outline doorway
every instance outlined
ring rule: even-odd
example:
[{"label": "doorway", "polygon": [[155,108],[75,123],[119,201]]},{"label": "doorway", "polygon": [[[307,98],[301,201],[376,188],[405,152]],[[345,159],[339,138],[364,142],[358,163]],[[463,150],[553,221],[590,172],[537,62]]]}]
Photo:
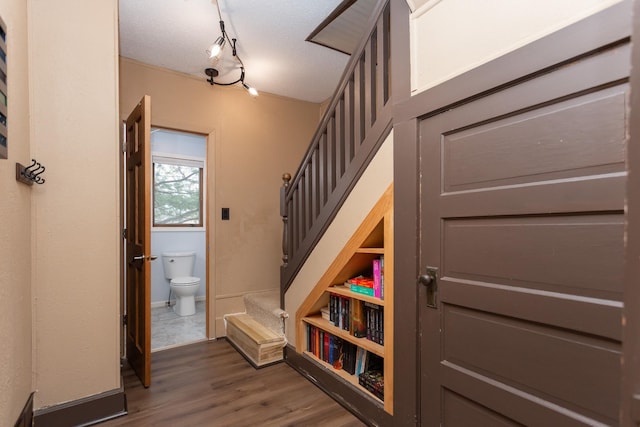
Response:
[{"label": "doorway", "polygon": [[[154,127],[151,131],[152,192],[151,249],[160,262],[153,263],[151,270],[151,351],[157,351],[207,339],[206,325],[207,295],[206,243],[207,239],[206,215],[207,137],[200,134]],[[177,258],[169,259],[169,255],[193,256],[193,269],[187,276],[200,279],[194,296],[196,313],[184,313],[177,309],[181,298],[170,284],[168,269]]]}]

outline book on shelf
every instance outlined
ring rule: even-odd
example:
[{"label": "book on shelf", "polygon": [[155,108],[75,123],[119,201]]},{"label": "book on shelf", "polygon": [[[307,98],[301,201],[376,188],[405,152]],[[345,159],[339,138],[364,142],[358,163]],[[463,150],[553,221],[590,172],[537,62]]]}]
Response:
[{"label": "book on shelf", "polygon": [[358,381],[361,386],[366,389],[379,399],[384,401],[384,363],[381,357],[371,353],[369,353],[364,371],[358,375]]},{"label": "book on shelf", "polygon": [[373,278],[365,277],[361,275],[360,275],[347,280],[346,284],[347,286],[351,286],[353,285],[362,287],[373,288],[374,285]]},{"label": "book on shelf", "polygon": [[380,282],[381,292],[380,299],[384,299],[384,256],[380,256]]},{"label": "book on shelf", "polygon": [[[329,309],[328,310],[328,319],[330,323],[339,328],[348,332],[355,337],[360,338],[365,338],[383,346],[384,344],[384,307],[374,303],[344,296],[336,294],[330,293]],[[324,314],[322,318],[326,318]]]},{"label": "book on shelf", "polygon": [[367,277],[360,275],[349,279],[343,284],[353,292],[382,299],[384,299],[384,256],[380,256],[372,261],[371,273],[372,277]]},{"label": "book on shelf", "polygon": [[321,317],[326,320],[330,322],[331,322],[330,314],[330,310],[329,305],[326,306],[321,308],[320,313],[321,311]]},{"label": "book on shelf", "polygon": [[373,283],[374,297],[379,298],[381,297],[381,276],[380,263],[380,259],[374,259],[372,263],[373,265]]},{"label": "book on shelf", "polygon": [[342,370],[357,377],[359,385],[369,391],[380,400],[384,400],[384,378],[383,371],[384,363],[382,358],[350,342],[346,341],[308,323],[306,327],[307,335],[307,351],[317,358],[331,365],[336,370]]},{"label": "book on shelf", "polygon": [[376,343],[383,345],[384,343],[384,307],[370,302],[364,302],[365,332],[366,338]]},{"label": "book on shelf", "polygon": [[355,373],[356,357],[357,348],[358,348],[355,344],[345,341],[343,343],[343,365],[342,369],[349,373],[353,375]]},{"label": "book on shelf", "polygon": [[379,399],[384,401],[384,377],[382,371],[372,370],[367,370],[358,376],[358,381],[361,386],[366,389]]},{"label": "book on shelf", "polygon": [[360,300],[354,299],[351,301],[350,312],[350,329],[349,327],[350,334],[356,337],[361,338],[366,336],[366,329],[364,313],[364,303]]},{"label": "book on shelf", "polygon": [[350,317],[349,314],[350,298],[348,297],[336,294],[330,293],[329,312],[329,322],[340,329],[349,330]]},{"label": "book on shelf", "polygon": [[360,347],[358,347],[356,353],[356,362],[355,375],[359,376],[359,375],[363,373],[367,365],[369,352],[364,349]]},{"label": "book on shelf", "polygon": [[306,325],[307,335],[307,351],[319,359],[334,366],[337,370],[341,368],[341,366],[336,368],[337,362],[341,363],[342,351],[342,339],[332,334],[314,326],[308,324]]},{"label": "book on shelf", "polygon": [[370,296],[374,296],[373,283],[373,279],[365,277],[361,275],[347,280],[344,285],[352,291],[358,293]]},{"label": "book on shelf", "polygon": [[369,296],[374,296],[374,290],[373,288],[350,284],[349,289],[353,292]]}]

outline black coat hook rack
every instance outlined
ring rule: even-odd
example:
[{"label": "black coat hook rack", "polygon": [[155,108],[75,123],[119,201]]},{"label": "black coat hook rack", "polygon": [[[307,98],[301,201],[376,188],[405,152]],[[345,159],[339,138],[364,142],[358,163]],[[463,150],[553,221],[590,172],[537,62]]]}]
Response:
[{"label": "black coat hook rack", "polygon": [[45,171],[45,166],[38,162],[34,159],[32,159],[32,163],[28,166],[25,166],[19,163],[16,163],[16,180],[27,185],[31,185],[35,182],[37,184],[44,184],[45,179],[39,176]]}]

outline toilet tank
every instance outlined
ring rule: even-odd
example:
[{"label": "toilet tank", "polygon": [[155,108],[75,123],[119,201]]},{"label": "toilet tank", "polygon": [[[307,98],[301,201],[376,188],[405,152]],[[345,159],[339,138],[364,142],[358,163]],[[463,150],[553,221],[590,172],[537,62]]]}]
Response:
[{"label": "toilet tank", "polygon": [[183,277],[192,276],[195,260],[196,252],[167,252],[162,254],[165,277],[170,280],[177,277]]}]

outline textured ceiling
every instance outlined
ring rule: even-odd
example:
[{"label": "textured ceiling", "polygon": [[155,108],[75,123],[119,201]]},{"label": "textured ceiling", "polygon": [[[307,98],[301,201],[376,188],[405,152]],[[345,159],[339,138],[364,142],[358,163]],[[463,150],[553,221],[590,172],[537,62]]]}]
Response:
[{"label": "textured ceiling", "polygon": [[[231,38],[238,38],[237,51],[244,63],[246,72],[245,81],[260,91],[313,102],[322,102],[332,96],[349,58],[343,53],[306,41],[306,37],[340,4],[342,0],[219,0],[226,31]],[[120,55],[149,64],[200,77],[204,85],[208,85],[204,69],[212,66],[222,71],[216,81],[234,81],[240,74],[231,58],[231,48],[226,46],[221,60],[216,63],[210,62],[205,50],[220,34],[215,0],[120,0]]]}]

